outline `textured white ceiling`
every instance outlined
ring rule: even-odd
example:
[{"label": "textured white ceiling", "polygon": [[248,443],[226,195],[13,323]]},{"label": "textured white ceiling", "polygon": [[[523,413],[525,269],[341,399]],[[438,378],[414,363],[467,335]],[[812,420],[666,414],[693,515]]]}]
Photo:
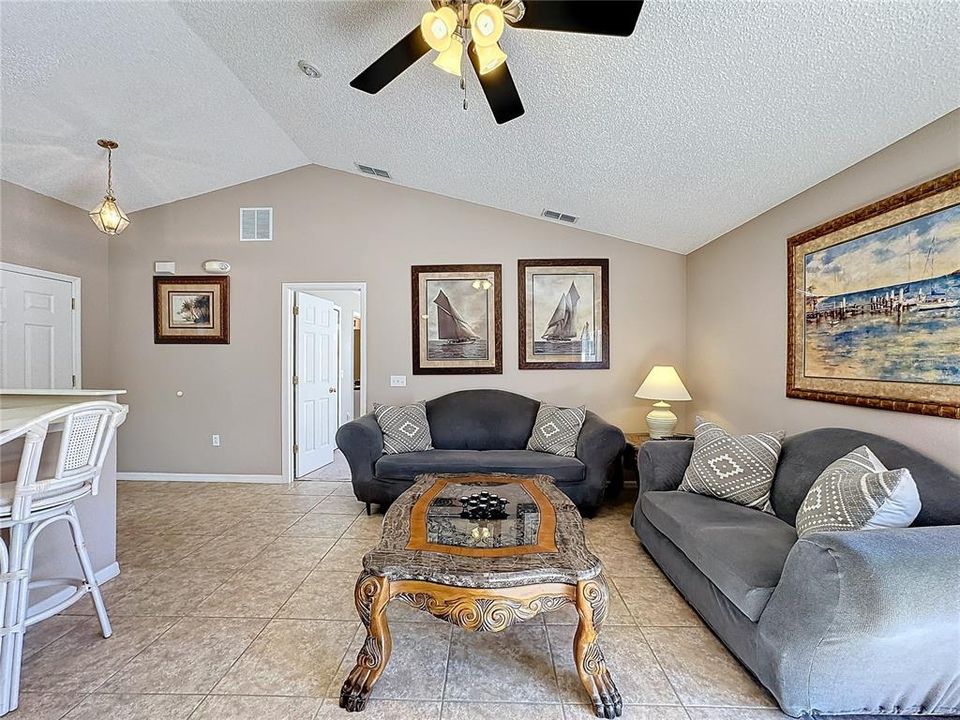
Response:
[{"label": "textured white ceiling", "polygon": [[[104,162],[94,140],[107,135],[122,143],[115,157],[116,192],[124,208],[133,211],[311,163],[354,172],[355,161],[388,169],[400,184],[536,217],[545,207],[580,216],[580,228],[686,253],[960,106],[959,2],[849,2],[845,0],[682,2],[647,0],[634,35],[625,39],[507,29],[502,44],[527,111],[524,117],[497,127],[473,77],[468,77],[469,110],[463,112],[458,82],[422,60],[375,97],[349,88],[349,80],[419,22],[428,1],[395,2],[0,3],[2,31],[2,178],[85,208],[97,203],[104,183]],[[301,57],[321,68],[323,78],[309,81],[295,66]]]}]

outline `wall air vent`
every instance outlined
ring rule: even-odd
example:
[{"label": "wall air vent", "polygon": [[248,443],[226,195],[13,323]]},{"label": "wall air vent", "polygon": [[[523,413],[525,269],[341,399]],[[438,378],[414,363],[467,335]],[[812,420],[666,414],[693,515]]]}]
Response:
[{"label": "wall air vent", "polygon": [[273,207],[259,207],[257,208],[240,208],[240,241],[273,241]]},{"label": "wall air vent", "polygon": [[578,217],[552,210],[544,209],[542,213],[542,216],[552,220],[573,224],[577,222]]},{"label": "wall air vent", "polygon": [[354,164],[361,173],[377,177],[388,179],[392,179],[392,177],[388,171],[370,166],[357,163]]}]

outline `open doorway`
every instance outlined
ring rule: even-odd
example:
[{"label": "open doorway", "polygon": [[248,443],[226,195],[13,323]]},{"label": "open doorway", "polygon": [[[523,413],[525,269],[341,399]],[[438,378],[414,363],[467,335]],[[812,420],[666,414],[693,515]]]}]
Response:
[{"label": "open doorway", "polygon": [[318,283],[283,283],[282,364],[282,474],[288,482],[301,478],[330,478],[349,475],[343,457],[336,449],[335,436],[340,426],[362,414],[366,406],[366,283]]}]

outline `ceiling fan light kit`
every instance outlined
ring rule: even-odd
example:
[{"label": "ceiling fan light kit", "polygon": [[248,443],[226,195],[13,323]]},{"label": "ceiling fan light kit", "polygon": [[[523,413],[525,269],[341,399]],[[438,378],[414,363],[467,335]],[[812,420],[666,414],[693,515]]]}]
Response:
[{"label": "ceiling fan light kit", "polygon": [[497,123],[502,124],[523,115],[524,108],[506,62],[508,56],[498,44],[506,28],[542,30],[628,37],[633,33],[644,0],[432,0],[434,9],[424,14],[419,25],[350,82],[351,87],[375,95],[432,49],[438,53],[432,64],[460,78],[465,39],[468,33],[467,55]]}]

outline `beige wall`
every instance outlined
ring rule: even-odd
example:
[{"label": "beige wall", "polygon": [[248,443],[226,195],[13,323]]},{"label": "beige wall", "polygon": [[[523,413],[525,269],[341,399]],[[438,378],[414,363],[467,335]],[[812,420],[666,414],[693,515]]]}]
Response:
[{"label": "beige wall", "polygon": [[[124,428],[118,462],[120,471],[276,474],[280,471],[281,282],[362,281],[368,283],[368,403],[412,401],[467,387],[499,387],[562,404],[583,403],[629,431],[644,427],[645,404],[632,396],[652,363],[681,364],[684,356],[684,258],[679,255],[324,168],[310,166],[133,214],[131,228],[110,243],[110,292],[113,299],[112,382],[129,390],[130,416]],[[611,369],[606,371],[518,371],[517,366],[517,258],[607,257],[611,268]],[[410,265],[430,263],[501,263],[503,267],[503,375],[478,376],[412,376],[411,372]],[[231,262],[231,345],[154,345],[152,333],[151,274],[154,260],[176,260],[179,274],[199,272],[202,261],[213,258]],[[271,243],[240,243],[237,210],[244,206],[274,206],[276,239]],[[389,375],[408,375],[407,388],[389,388]],[[223,437],[220,449],[209,445],[213,432]]]},{"label": "beige wall", "polygon": [[852,427],[889,436],[925,452],[960,471],[960,421],[785,398],[786,328],[786,238],[827,220],[954,169],[960,166],[960,111],[955,111],[869,158],[806,191],[687,256],[687,348],[689,384],[694,401],[691,408],[740,431],[782,429],[790,433],[821,426]]},{"label": "beige wall", "polygon": [[81,277],[81,304],[82,386],[89,388],[111,388],[109,361],[108,240],[95,227],[83,210],[8,182],[0,180],[0,261]]}]

